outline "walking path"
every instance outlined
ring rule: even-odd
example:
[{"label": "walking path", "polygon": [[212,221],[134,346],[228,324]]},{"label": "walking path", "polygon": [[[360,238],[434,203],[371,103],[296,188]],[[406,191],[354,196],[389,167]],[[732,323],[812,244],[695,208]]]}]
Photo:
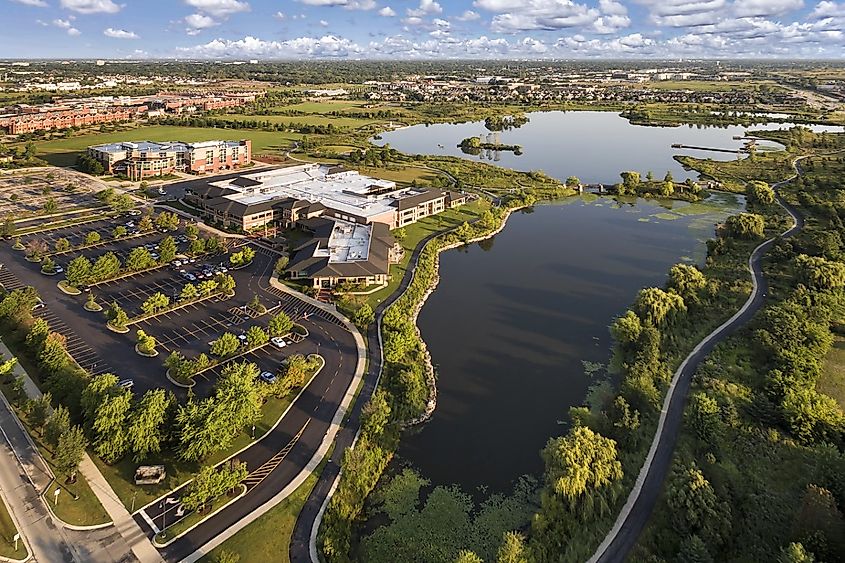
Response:
[{"label": "walking path", "polygon": [[[110,517],[116,529],[134,555],[143,563],[162,561],[161,557],[119,499],[86,452],[80,465],[79,470]],[[40,494],[49,486],[53,479],[52,472],[3,397],[3,408],[0,412],[0,425],[11,448],[28,477],[37,500],[28,502],[31,507],[43,509],[44,513],[49,513]],[[23,378],[24,391],[29,398],[34,399],[41,396],[41,392],[20,364],[16,364],[14,374]],[[13,356],[4,343],[0,342],[0,353],[6,358]],[[39,532],[38,541],[51,541],[52,535]],[[23,534],[31,541],[35,541],[33,536],[23,529]],[[40,561],[61,561],[66,559],[47,558]],[[12,490],[3,484],[4,490]],[[55,529],[50,516],[51,527]]]},{"label": "walking path", "polygon": [[[624,561],[635,544],[648,521],[671,465],[674,449],[683,419],[684,407],[693,376],[699,365],[717,345],[752,318],[765,302],[767,287],[761,264],[763,257],[775,241],[776,237],[765,241],[755,248],[748,261],[748,268],[752,275],[753,289],[746,302],[733,316],[703,339],[684,360],[673,376],[663,404],[657,428],[645,461],[625,504],[612,527],[588,563],[612,563]],[[781,237],[788,237],[800,231],[805,223],[802,216],[778,196],[777,202],[793,218],[793,225],[783,233]],[[807,156],[796,158],[792,164],[795,174],[789,178],[773,185],[774,190],[800,176],[798,163]]]}]

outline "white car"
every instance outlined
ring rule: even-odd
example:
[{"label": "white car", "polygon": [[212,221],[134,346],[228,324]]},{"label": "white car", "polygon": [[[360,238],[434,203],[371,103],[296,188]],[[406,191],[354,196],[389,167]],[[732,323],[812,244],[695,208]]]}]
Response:
[{"label": "white car", "polygon": [[270,339],[271,344],[275,347],[279,349],[281,349],[287,346],[287,344],[283,338],[281,337],[274,337]]}]

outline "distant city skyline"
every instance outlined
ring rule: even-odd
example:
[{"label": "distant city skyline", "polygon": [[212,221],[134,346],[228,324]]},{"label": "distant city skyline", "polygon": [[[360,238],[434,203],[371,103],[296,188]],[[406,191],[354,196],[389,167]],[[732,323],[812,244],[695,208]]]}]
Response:
[{"label": "distant city skyline", "polygon": [[192,0],[132,2],[115,0],[1,0],[4,27],[0,39],[0,58],[195,59],[445,59],[644,58],[667,59],[692,58],[822,58],[836,59],[845,56],[845,1],[763,0],[424,0]]}]

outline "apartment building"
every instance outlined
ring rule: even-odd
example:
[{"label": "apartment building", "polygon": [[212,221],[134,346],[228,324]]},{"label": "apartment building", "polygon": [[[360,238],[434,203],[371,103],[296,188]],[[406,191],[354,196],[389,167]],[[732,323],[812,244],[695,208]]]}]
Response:
[{"label": "apartment building", "polygon": [[186,173],[201,174],[238,168],[251,162],[251,140],[230,141],[216,140],[207,142],[187,143],[178,141],[161,143],[148,141],[115,143],[88,147],[88,155],[99,161],[108,173],[127,176],[131,180],[136,181],[151,177],[169,174],[177,171]]}]

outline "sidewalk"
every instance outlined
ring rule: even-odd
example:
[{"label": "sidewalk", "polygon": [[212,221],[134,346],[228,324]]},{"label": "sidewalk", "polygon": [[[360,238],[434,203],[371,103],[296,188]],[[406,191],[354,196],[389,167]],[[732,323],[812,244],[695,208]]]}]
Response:
[{"label": "sidewalk", "polygon": [[[112,520],[117,530],[137,558],[143,563],[163,561],[161,557],[139,526],[128,512],[94,463],[86,453],[80,466],[80,472],[88,482],[92,490]],[[34,466],[33,470],[41,483],[44,478],[39,472],[38,465],[42,464],[52,479],[52,473],[46,463],[37,452],[28,435],[20,425],[13,412],[9,412],[4,398],[2,402],[7,415],[15,419],[12,427],[1,421],[3,432],[8,435],[10,444],[14,445],[14,453],[21,457],[21,465],[25,468],[30,463]],[[41,392],[20,365],[16,363],[14,371],[15,376],[23,376],[24,390],[28,397],[33,399],[41,396]],[[0,341],[0,353],[5,358],[13,356],[4,343]],[[41,498],[36,495],[38,501],[26,503],[31,506],[42,507],[46,511]],[[12,439],[14,427],[24,435]],[[47,558],[42,561],[63,561],[63,558]],[[40,461],[32,461],[27,455],[35,457]],[[18,449],[18,443],[25,447]],[[27,447],[33,450],[29,455]],[[50,484],[48,480],[43,489]],[[30,477],[35,484],[35,479]]]}]

